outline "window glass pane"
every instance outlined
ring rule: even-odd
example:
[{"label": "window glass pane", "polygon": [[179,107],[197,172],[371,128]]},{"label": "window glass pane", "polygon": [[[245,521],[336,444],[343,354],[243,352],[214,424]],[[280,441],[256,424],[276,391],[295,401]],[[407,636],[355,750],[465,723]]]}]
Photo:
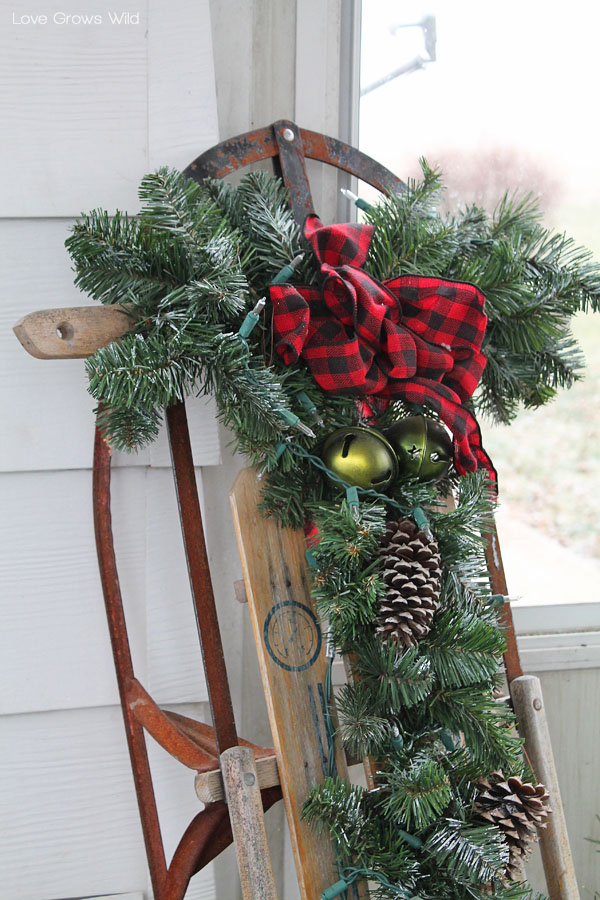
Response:
[{"label": "window glass pane", "polygon": [[[404,178],[420,176],[419,156],[441,167],[447,188],[447,206],[475,202],[492,210],[506,188],[539,194],[547,225],[568,233],[600,257],[600,168],[598,164],[597,37],[600,32],[600,6],[581,0],[559,5],[536,1],[493,4],[463,0],[400,4],[386,0],[370,0],[362,5],[360,148]],[[600,601],[600,528],[597,496],[600,473],[600,315],[577,316],[572,325],[586,356],[586,379],[542,409],[522,412],[511,427],[498,427],[481,421],[485,444],[499,472],[501,504],[498,520],[511,594],[522,595],[524,604]]]}]

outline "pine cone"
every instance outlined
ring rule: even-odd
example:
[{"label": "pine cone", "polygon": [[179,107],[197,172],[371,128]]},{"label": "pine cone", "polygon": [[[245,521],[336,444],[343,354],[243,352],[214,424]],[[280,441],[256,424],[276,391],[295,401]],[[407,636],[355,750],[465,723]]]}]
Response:
[{"label": "pine cone", "polygon": [[505,779],[501,772],[494,772],[488,778],[479,782],[481,790],[474,803],[475,809],[484,820],[498,826],[503,833],[509,847],[509,860],[506,873],[507,878],[514,880],[519,879],[521,866],[531,851],[531,842],[537,839],[536,829],[546,827],[546,820],[551,811],[547,801],[549,796],[543,784],[524,783],[518,776]]},{"label": "pine cone", "polygon": [[381,601],[377,624],[377,632],[386,640],[393,640],[406,647],[413,646],[430,631],[434,615],[439,605],[441,572],[439,551],[436,541],[431,539],[409,518],[389,523],[380,550],[384,563],[383,577],[387,586],[386,597]]}]

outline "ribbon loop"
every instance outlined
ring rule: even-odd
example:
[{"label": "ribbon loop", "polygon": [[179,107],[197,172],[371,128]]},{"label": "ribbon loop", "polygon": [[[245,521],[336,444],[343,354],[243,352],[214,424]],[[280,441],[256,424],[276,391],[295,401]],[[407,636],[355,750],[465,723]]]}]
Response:
[{"label": "ribbon loop", "polygon": [[484,466],[495,480],[494,467],[483,449],[478,424],[463,404],[472,396],[487,362],[481,350],[487,320],[484,310],[484,296],[475,285],[409,274],[380,284],[360,267],[365,263],[374,229],[372,225],[350,224],[323,226],[316,216],[308,216],[304,231],[319,261],[322,277],[321,289],[312,286],[276,285],[269,287],[273,305],[275,348],[288,365],[302,357],[318,384],[326,391],[357,396],[378,396],[384,400],[399,399],[431,406],[454,434],[455,464],[459,474]]}]

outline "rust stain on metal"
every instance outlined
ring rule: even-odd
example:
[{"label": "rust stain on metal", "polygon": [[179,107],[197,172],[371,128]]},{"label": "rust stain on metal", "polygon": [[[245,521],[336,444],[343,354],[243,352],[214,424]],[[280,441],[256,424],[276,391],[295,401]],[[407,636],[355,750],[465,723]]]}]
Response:
[{"label": "rust stain on metal", "polygon": [[99,566],[110,636],[125,727],[151,879],[155,895],[159,898],[166,878],[167,868],[159,824],[157,808],[143,730],[129,707],[126,686],[128,681],[134,677],[113,541],[110,498],[110,473],[111,455],[98,427],[95,438],[93,472],[93,504],[95,533]]},{"label": "rust stain on metal", "polygon": [[177,723],[161,709],[143,687],[137,679],[133,678],[128,681],[126,688],[129,706],[137,720],[154,739],[171,755],[185,766],[198,772],[211,771],[218,766],[218,759],[215,754],[209,753],[180,728]]},{"label": "rust stain on metal", "polygon": [[274,140],[272,125],[268,127],[240,135],[227,140],[206,151],[194,160],[185,170],[185,174],[197,180],[201,180],[206,177],[222,178],[234,171],[256,162],[276,155],[278,151]]},{"label": "rust stain on metal", "polygon": [[314,214],[314,210],[310,188],[305,166],[301,135],[299,130],[293,122],[286,120],[281,120],[273,124],[273,130],[278,150],[279,165],[282,177],[290,195],[291,204],[295,219],[301,229],[307,216]]},{"label": "rust stain on metal", "polygon": [[385,194],[400,193],[405,187],[404,182],[375,160],[353,147],[332,137],[306,130],[301,130],[304,155],[308,158],[314,159],[341,169],[368,183]]},{"label": "rust stain on metal", "polygon": [[[505,601],[502,607],[499,619],[506,630],[506,650],[504,656],[504,661],[507,678],[509,686],[513,679],[523,675],[519,654],[511,607],[509,602]],[[506,579],[496,529],[495,523],[486,538],[485,552],[492,593],[507,596],[508,592]]]},{"label": "rust stain on metal", "polygon": [[216,740],[219,756],[224,750],[238,745],[238,740],[217,615],[206,547],[185,407],[184,403],[177,403],[167,409],[166,416],[180,516],[192,593]]},{"label": "rust stain on metal", "polygon": [[276,136],[279,131],[289,128],[299,135],[301,152],[304,156],[341,169],[368,183],[384,193],[397,193],[404,189],[404,182],[375,160],[345,143],[331,137],[305,129],[299,129],[294,123],[287,120],[280,120],[267,127],[231,138],[208,150],[195,159],[185,170],[185,174],[197,180],[207,177],[221,178],[243,167],[278,155],[280,151]]}]

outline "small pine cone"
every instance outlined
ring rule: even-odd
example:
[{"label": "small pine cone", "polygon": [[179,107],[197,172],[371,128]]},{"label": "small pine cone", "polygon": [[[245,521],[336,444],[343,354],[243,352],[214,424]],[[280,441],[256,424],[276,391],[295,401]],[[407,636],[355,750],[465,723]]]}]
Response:
[{"label": "small pine cone", "polygon": [[509,861],[507,865],[506,878],[513,880],[519,879],[521,866],[531,852],[531,843],[537,839],[536,829],[546,827],[546,820],[551,811],[547,802],[549,797],[545,787],[541,783],[535,786],[530,783],[525,783],[518,777],[505,778],[501,772],[494,772],[488,778],[479,782],[480,792],[475,801],[474,808],[484,820],[498,826],[503,833],[509,848]]},{"label": "small pine cone", "polygon": [[439,605],[441,575],[439,550],[436,541],[431,539],[409,518],[389,523],[380,548],[380,554],[384,562],[383,577],[387,587],[385,598],[381,601],[377,621],[377,631],[384,640],[392,640],[405,647],[412,647],[430,631],[434,615]]}]

